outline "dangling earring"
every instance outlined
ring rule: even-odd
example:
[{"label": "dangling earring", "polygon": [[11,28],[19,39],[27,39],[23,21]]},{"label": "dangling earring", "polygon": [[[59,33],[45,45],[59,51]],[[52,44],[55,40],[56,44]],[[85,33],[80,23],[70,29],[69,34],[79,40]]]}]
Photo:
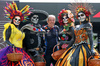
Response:
[{"label": "dangling earring", "polygon": [[88,21],[88,18],[86,18],[86,21]]}]

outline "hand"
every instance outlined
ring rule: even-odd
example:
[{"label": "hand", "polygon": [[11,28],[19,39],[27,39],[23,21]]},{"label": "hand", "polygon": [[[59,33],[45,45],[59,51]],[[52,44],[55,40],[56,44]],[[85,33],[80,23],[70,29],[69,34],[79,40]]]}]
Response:
[{"label": "hand", "polygon": [[57,44],[59,49],[62,49],[63,42],[62,41]]},{"label": "hand", "polygon": [[39,48],[34,48],[38,51],[39,51]]},{"label": "hand", "polygon": [[13,48],[14,45],[15,48],[14,44],[9,45]]},{"label": "hand", "polygon": [[94,56],[96,52],[93,50],[91,50],[91,55]]},{"label": "hand", "polygon": [[59,44],[60,48],[63,44],[63,41],[62,40]]},{"label": "hand", "polygon": [[41,48],[40,47],[39,52],[43,52],[43,48]]}]

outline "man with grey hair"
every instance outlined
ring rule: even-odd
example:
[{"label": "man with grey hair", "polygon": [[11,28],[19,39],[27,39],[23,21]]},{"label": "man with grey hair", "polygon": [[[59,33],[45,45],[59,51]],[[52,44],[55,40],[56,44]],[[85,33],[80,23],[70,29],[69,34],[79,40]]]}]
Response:
[{"label": "man with grey hair", "polygon": [[[52,57],[51,55],[53,52],[53,47],[57,44],[58,38],[59,28],[56,24],[55,26],[56,17],[53,15],[49,15],[47,21],[48,24],[43,27],[43,28],[46,32],[45,37],[45,41],[46,49],[44,57],[46,61],[46,66],[50,66],[50,65],[52,62],[54,66],[56,62]],[[57,49],[58,48],[54,49],[57,50]]]}]

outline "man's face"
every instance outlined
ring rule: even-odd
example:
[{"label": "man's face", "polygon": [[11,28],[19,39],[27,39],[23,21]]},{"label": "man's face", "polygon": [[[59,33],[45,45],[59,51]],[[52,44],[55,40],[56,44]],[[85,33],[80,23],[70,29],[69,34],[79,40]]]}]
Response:
[{"label": "man's face", "polygon": [[13,23],[18,26],[20,24],[21,20],[22,19],[18,16],[15,16],[14,20],[13,18]]},{"label": "man's face", "polygon": [[37,24],[39,19],[38,15],[33,15],[31,18],[31,22]]},{"label": "man's face", "polygon": [[83,22],[84,20],[85,22],[86,16],[83,12],[79,12],[78,15],[78,17],[79,21]]},{"label": "man's face", "polygon": [[47,23],[50,25],[54,25],[55,23],[55,18],[53,17],[49,17]]}]

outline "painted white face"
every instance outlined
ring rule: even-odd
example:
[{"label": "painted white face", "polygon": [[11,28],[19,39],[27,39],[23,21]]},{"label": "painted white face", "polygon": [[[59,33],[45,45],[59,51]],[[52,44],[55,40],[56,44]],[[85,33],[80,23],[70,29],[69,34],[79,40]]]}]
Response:
[{"label": "painted white face", "polygon": [[21,21],[20,17],[19,16],[15,16],[14,20],[13,18],[13,22],[15,25],[19,25]]},{"label": "painted white face", "polygon": [[35,23],[36,24],[37,24],[39,19],[38,15],[33,15],[31,18],[31,22]]},{"label": "painted white face", "polygon": [[80,12],[79,14],[78,12],[78,17],[79,21],[83,22],[84,20],[85,22],[86,16],[84,13]]},{"label": "painted white face", "polygon": [[68,19],[67,15],[64,15],[63,18],[63,23],[68,23]]}]

